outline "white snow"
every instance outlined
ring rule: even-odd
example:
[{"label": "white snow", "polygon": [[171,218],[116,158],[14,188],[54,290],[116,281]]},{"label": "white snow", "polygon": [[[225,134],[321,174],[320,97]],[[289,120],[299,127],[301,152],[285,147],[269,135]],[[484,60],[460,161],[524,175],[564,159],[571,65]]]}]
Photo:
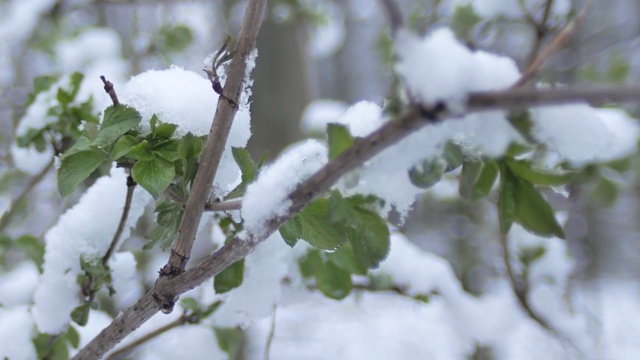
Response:
[{"label": "white snow", "polygon": [[38,284],[39,276],[38,270],[35,264],[31,262],[25,262],[8,272],[3,274],[0,278],[0,305],[6,307],[30,303],[34,292]]},{"label": "white snow", "polygon": [[0,15],[0,39],[5,45],[10,44],[19,43],[25,40],[29,36],[31,32],[38,24],[39,18],[53,6],[55,2],[54,0],[22,0],[20,1],[11,1],[2,5],[2,15]]},{"label": "white snow", "polygon": [[411,95],[427,106],[432,106],[440,101],[444,102],[452,112],[462,112],[467,95],[471,91],[494,90],[506,88],[515,82],[519,77],[519,72],[515,62],[511,59],[480,51],[473,52],[460,43],[455,37],[452,31],[447,28],[438,28],[423,38],[417,36],[405,30],[400,30],[397,35],[396,52],[398,59],[396,70],[408,89]]},{"label": "white snow", "polygon": [[345,113],[334,122],[341,124],[347,125],[352,136],[363,137],[368,135],[382,125],[385,120],[382,116],[382,109],[377,105],[371,102],[361,101],[349,107]]},{"label": "white snow", "polygon": [[624,156],[635,150],[639,129],[637,123],[620,110],[606,109],[595,109],[585,104],[568,104],[564,105],[537,107],[531,110],[534,122],[533,135],[537,140],[549,144],[550,148],[558,153],[561,160],[566,160],[577,166],[582,166],[589,163],[610,161]]},{"label": "white snow", "polygon": [[216,312],[214,321],[217,326],[230,327],[241,326],[245,327],[257,319],[267,317],[271,314],[273,306],[279,303],[282,295],[282,280],[287,277],[290,271],[288,263],[292,258],[292,252],[277,231],[251,253],[245,259],[244,278],[241,286],[227,293],[220,296],[224,302]]},{"label": "white snow", "polygon": [[266,221],[272,217],[284,215],[291,204],[287,197],[292,190],[301,182],[323,166],[327,161],[327,150],[325,145],[316,140],[308,140],[291,146],[282,153],[274,163],[262,170],[257,180],[248,186],[243,200],[241,213],[244,220],[244,229],[254,235],[261,234]]},{"label": "white snow", "polygon": [[184,358],[187,353],[189,359],[198,360],[221,359],[228,358],[228,354],[223,351],[219,348],[215,334],[212,328],[204,325],[191,325],[187,326],[175,328],[160,335],[152,340],[135,353],[135,358],[143,360],[169,359]]},{"label": "white snow", "polygon": [[329,1],[318,1],[311,3],[316,8],[310,11],[320,12],[323,17],[322,21],[317,21],[310,24],[309,29],[309,37],[307,43],[307,51],[310,56],[316,59],[325,59],[334,55],[341,47],[345,43],[346,33],[345,20],[341,8]]},{"label": "white snow", "polygon": [[[46,244],[44,270],[34,297],[33,315],[40,331],[50,333],[60,333],[69,321],[69,313],[80,304],[80,289],[76,278],[82,271],[80,267],[80,257],[86,261],[102,258],[107,251],[120,219],[126,192],[126,174],[122,168],[112,168],[111,175],[102,177],[85,193],[77,204],[62,215],[57,224],[44,235]],[[127,223],[120,239],[120,243],[129,237],[130,231],[144,211],[145,206],[153,199],[146,191],[139,188],[135,190]],[[121,262],[117,259],[114,264],[119,265],[117,275],[122,276],[121,271],[130,266],[130,261]]]},{"label": "white snow", "polygon": [[35,348],[32,341],[32,337],[34,334],[34,323],[27,305],[20,305],[11,307],[0,307],[0,358],[4,359],[19,360],[29,360],[37,358]]},{"label": "white snow", "polygon": [[[149,121],[154,113],[161,121],[178,125],[175,136],[181,136],[189,132],[200,137],[209,134],[216,108],[218,96],[212,89],[210,81],[197,73],[174,66],[165,70],[150,70],[134,77],[128,82],[119,94],[121,102],[137,109],[142,116],[141,128],[144,133],[150,131]],[[215,181],[215,187],[224,193],[230,191],[234,186],[239,174],[239,170],[236,165],[231,154],[231,147],[245,147],[251,134],[250,129],[250,115],[248,107],[248,99],[250,82],[245,80],[245,86],[241,100],[242,105],[236,114]],[[247,63],[248,68],[255,64],[256,52]]]},{"label": "white snow", "polygon": [[326,131],[327,124],[336,122],[346,112],[349,107],[347,104],[341,101],[325,99],[320,99],[312,102],[307,105],[304,110],[301,119],[301,128],[303,132],[307,134],[314,133],[324,134]]},{"label": "white snow", "polygon": [[210,82],[199,74],[174,66],[165,70],[149,70],[133,77],[118,94],[122,103],[133,107],[140,112],[142,119],[141,127],[144,132],[150,131],[149,121],[154,113],[163,122],[179,125],[177,136],[185,135],[188,131],[198,136],[208,135],[215,112],[218,97],[212,89]]},{"label": "white snow", "polygon": [[[412,207],[416,197],[425,191],[412,185],[408,175],[409,169],[423,160],[441,156],[443,145],[451,139],[462,146],[468,156],[478,157],[482,155],[500,157],[512,142],[523,142],[522,138],[507,121],[503,111],[487,111],[469,114],[462,118],[448,119],[441,123],[429,126],[415,132],[396,144],[388,148],[368,162],[358,172],[359,180],[354,185],[352,179],[346,179],[338,185],[343,192],[350,194],[360,193],[376,195],[386,201],[384,212],[390,211],[392,205],[404,218]],[[370,103],[361,102],[353,106],[336,122],[348,125],[353,135],[364,136],[379,127],[384,121],[380,108]]]}]

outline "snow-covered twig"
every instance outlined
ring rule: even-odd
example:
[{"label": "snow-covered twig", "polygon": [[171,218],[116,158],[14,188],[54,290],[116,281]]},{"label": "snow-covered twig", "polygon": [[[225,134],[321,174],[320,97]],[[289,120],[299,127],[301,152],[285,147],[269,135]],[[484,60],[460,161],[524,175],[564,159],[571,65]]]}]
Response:
[{"label": "snow-covered twig", "polygon": [[168,262],[161,271],[161,277],[174,275],[183,272],[188,262],[198,226],[204,210],[206,200],[209,196],[211,189],[231,128],[232,123],[238,108],[235,104],[239,103],[239,95],[242,89],[247,60],[254,49],[267,0],[255,0],[248,3],[238,38],[235,54],[227,70],[227,78],[222,92],[224,96],[219,96],[217,108],[209,135],[201,156],[201,160],[193,182],[190,195],[187,201],[182,222]]},{"label": "snow-covered twig", "polygon": [[[431,123],[444,120],[449,114],[445,106],[440,106],[435,109],[426,109],[419,106],[413,106],[401,117],[388,122],[370,135],[361,139],[335,159],[324,166],[289,194],[288,199],[291,205],[284,214],[274,216],[268,220],[259,234],[244,232],[204,260],[201,264],[175,276],[164,276],[159,279],[154,289],[146,294],[135,304],[120,315],[76,356],[77,359],[91,359],[98,358],[160,310],[170,311],[179,295],[198,286],[237,261],[245,257],[289,219],[295,215],[315,198],[324,193],[342,176],[417,130]],[[640,97],[640,87],[624,87],[596,88],[524,89],[469,94],[467,105],[468,112],[496,109],[588,101],[638,101]],[[204,211],[204,198],[199,208]]]}]

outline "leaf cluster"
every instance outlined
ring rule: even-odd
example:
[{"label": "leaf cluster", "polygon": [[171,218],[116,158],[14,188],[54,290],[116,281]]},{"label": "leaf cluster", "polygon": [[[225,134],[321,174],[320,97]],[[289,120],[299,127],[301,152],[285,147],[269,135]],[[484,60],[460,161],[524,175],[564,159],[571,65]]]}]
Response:
[{"label": "leaf cluster", "polygon": [[[351,274],[366,275],[369,268],[375,268],[388,254],[390,245],[388,228],[385,220],[372,209],[379,200],[372,196],[366,197],[358,195],[345,198],[335,190],[329,198],[322,198],[314,201],[280,228],[280,234],[288,245],[293,246],[301,239],[316,247],[300,260],[300,269],[303,277],[314,277],[319,288],[326,296],[336,299],[341,299],[348,295],[352,288]],[[322,252],[318,250],[328,250],[328,252]]]},{"label": "leaf cluster", "polygon": [[39,333],[33,338],[33,342],[38,359],[65,360],[69,359],[70,355],[68,345],[75,349],[80,345],[80,336],[76,329],[72,326],[69,326],[66,332],[59,335],[52,335],[44,333]]},{"label": "leaf cluster", "polygon": [[[80,104],[76,101],[84,77],[82,73],[75,72],[69,76],[69,82],[67,86],[59,85],[56,91],[55,100],[46,110],[46,116],[56,120],[48,123],[44,127],[28,129],[25,134],[17,138],[17,145],[23,147],[34,146],[39,152],[43,152],[51,144],[58,155],[67,150],[81,135],[80,127],[84,124],[97,124],[98,120],[95,111],[92,96]],[[57,78],[50,76],[41,76],[34,80],[34,91],[28,95],[27,106],[35,106],[38,96],[49,91],[54,91],[54,85],[59,84]]]}]

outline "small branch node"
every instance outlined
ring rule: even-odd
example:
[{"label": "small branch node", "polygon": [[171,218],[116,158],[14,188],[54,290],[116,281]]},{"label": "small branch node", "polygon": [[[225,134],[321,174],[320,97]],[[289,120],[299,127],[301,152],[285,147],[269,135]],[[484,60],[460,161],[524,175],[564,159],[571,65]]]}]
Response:
[{"label": "small branch node", "polygon": [[104,88],[105,92],[109,95],[112,101],[114,106],[120,105],[117,95],[115,91],[113,83],[109,81],[104,77],[106,76],[101,75],[100,78],[104,84]]}]

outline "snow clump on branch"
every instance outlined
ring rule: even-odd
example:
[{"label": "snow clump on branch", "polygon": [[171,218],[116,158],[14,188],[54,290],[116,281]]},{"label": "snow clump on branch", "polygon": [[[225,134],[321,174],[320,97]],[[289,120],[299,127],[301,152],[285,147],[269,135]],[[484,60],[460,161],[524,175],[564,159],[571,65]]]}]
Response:
[{"label": "snow clump on branch", "polygon": [[453,112],[463,112],[466,99],[469,92],[495,90],[504,89],[513,84],[520,76],[516,63],[512,59],[480,51],[472,51],[456,40],[452,31],[447,28],[441,28],[432,32],[423,39],[405,30],[398,31],[396,52],[399,59],[396,65],[396,70],[405,83],[411,96],[426,106],[433,106],[439,102],[444,102]]}]

